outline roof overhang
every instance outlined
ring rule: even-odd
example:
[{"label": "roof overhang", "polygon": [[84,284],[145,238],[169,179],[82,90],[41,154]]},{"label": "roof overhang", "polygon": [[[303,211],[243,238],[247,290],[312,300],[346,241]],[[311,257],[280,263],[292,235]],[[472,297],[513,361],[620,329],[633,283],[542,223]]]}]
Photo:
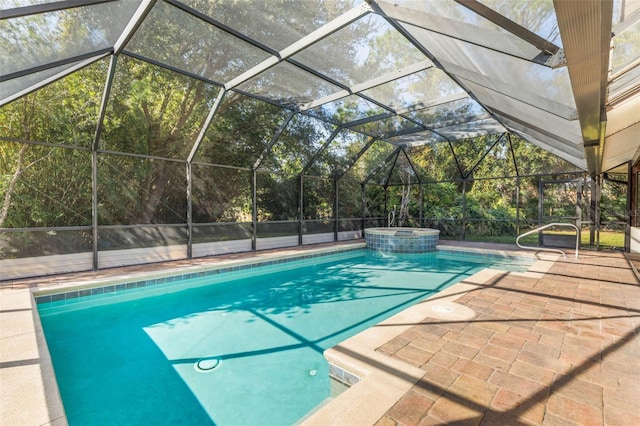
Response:
[{"label": "roof overhang", "polygon": [[554,4],[568,69],[582,133],[586,163],[590,174],[597,175],[601,173],[607,120],[605,105],[606,101],[612,24],[613,0],[588,1],[554,0]]}]

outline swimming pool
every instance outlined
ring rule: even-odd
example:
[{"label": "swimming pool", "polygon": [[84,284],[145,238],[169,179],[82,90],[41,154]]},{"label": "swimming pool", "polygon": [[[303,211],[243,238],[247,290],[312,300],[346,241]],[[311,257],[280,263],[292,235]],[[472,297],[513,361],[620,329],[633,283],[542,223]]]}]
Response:
[{"label": "swimming pool", "polygon": [[422,254],[381,254],[365,250],[353,250],[337,254],[213,275],[186,274],[182,280],[165,279],[152,285],[115,284],[109,291],[89,291],[93,296],[56,298],[37,304],[70,425],[111,424],[155,424],[286,425],[295,423],[330,396],[329,366],[323,356],[324,350],[486,267],[496,267],[497,258],[441,252]]}]

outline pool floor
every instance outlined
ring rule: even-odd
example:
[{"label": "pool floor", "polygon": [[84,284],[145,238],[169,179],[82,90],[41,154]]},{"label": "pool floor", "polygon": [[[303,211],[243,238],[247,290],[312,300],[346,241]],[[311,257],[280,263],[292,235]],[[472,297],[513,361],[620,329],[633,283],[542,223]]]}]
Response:
[{"label": "pool floor", "polygon": [[322,351],[492,264],[439,257],[434,253],[419,255],[382,255],[362,250],[236,273],[222,274],[145,290],[125,291],[112,297],[79,299],[71,303],[44,303],[38,307],[70,425],[111,424],[157,424],[284,425],[293,424],[331,396],[331,383]]}]

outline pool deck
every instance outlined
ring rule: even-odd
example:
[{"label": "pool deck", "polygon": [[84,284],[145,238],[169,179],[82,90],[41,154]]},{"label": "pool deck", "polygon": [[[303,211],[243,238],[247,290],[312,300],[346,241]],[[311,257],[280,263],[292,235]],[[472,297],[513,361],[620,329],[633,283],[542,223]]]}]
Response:
[{"label": "pool deck", "polygon": [[[538,253],[542,260],[526,273],[485,270],[327,351],[325,355],[335,364],[360,377],[361,381],[306,419],[304,424],[369,425],[381,426],[445,424],[468,425],[640,425],[640,287],[634,265],[640,265],[640,257],[618,253],[580,251],[580,258],[551,258]],[[247,253],[89,272],[0,282],[0,425],[65,425],[66,420],[32,294],[94,280],[108,280],[182,268],[195,268],[277,256],[289,256],[336,245],[315,245],[253,253]],[[455,245],[472,248],[512,251],[515,246],[440,241],[442,245]]]}]

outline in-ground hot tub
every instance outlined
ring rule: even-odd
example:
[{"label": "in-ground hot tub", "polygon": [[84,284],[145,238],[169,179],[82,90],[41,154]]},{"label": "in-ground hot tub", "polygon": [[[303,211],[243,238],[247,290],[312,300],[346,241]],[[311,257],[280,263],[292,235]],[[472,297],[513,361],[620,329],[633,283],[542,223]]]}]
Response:
[{"label": "in-ground hot tub", "polygon": [[393,227],[385,228],[368,228],[364,230],[367,247],[371,249],[384,252],[407,253],[419,253],[435,251],[439,238],[440,231],[435,229],[425,228]]}]

